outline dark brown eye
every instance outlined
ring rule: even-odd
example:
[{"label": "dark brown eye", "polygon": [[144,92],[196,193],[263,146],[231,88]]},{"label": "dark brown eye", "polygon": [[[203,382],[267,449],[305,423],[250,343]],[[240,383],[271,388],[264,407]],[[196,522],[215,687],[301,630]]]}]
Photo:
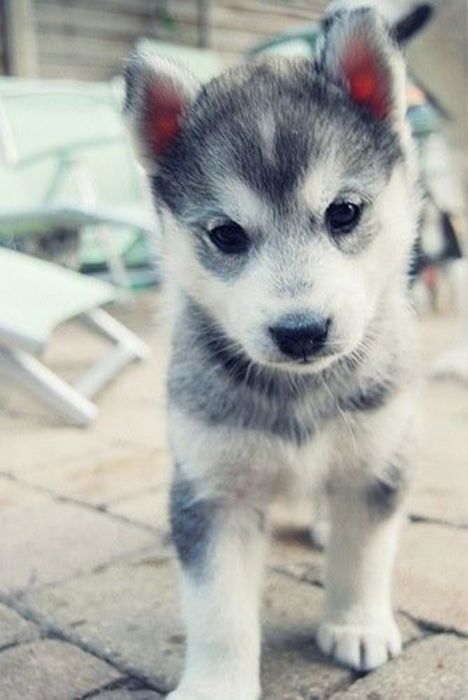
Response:
[{"label": "dark brown eye", "polygon": [[328,208],[326,214],[326,219],[328,228],[331,234],[336,235],[346,234],[352,231],[359,222],[361,215],[361,210],[360,206],[350,202],[334,202]]},{"label": "dark brown eye", "polygon": [[216,227],[208,232],[209,237],[213,244],[221,251],[226,254],[232,255],[245,253],[249,247],[249,239],[246,233],[242,227],[234,222],[230,222]]}]

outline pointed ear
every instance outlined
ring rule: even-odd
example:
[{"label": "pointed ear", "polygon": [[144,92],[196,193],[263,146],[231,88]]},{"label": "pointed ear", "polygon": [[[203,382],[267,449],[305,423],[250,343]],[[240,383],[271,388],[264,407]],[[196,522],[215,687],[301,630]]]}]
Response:
[{"label": "pointed ear", "polygon": [[153,174],[158,170],[160,159],[164,156],[179,132],[181,121],[193,102],[199,90],[199,85],[194,77],[181,66],[162,57],[147,53],[135,53],[130,59],[125,70],[125,78],[126,94],[124,111],[140,161],[147,172]]},{"label": "pointed ear", "polygon": [[389,119],[400,120],[404,118],[405,110],[405,99],[404,92],[405,72],[403,59],[384,21],[373,9],[363,8],[350,11],[342,11],[328,18],[322,57],[323,68],[332,78],[346,89],[352,101],[368,110],[369,114],[376,119]]}]

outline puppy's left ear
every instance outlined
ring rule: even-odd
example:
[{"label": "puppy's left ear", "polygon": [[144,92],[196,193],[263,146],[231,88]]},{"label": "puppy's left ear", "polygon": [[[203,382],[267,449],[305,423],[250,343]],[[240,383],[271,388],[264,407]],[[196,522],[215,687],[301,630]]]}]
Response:
[{"label": "puppy's left ear", "polygon": [[403,120],[405,112],[405,70],[402,56],[385,22],[377,12],[369,7],[354,10],[338,12],[327,20],[325,39],[322,56],[322,67],[334,81],[342,85],[353,102],[366,109],[370,116],[378,120]]},{"label": "puppy's left ear", "polygon": [[124,111],[140,161],[148,174],[155,174],[158,170],[160,163],[179,133],[182,121],[189,110],[200,88],[195,78],[183,67],[162,57],[148,53],[137,52],[130,58],[125,70],[125,79],[126,93]]}]

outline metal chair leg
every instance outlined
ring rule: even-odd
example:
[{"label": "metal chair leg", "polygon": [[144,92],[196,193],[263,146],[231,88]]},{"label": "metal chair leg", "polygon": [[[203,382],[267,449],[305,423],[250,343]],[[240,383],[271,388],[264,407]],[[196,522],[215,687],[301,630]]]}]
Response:
[{"label": "metal chair leg", "polygon": [[75,389],[88,398],[92,398],[128,364],[135,361],[144,359],[149,353],[149,348],[133,333],[109,314],[101,309],[97,309],[81,315],[81,319],[89,326],[114,344],[114,348],[103,359],[88,370],[75,384]]},{"label": "metal chair leg", "polygon": [[0,348],[0,373],[2,373],[33,394],[43,403],[58,413],[66,420],[75,425],[84,427],[90,424],[98,413],[97,407],[90,401],[56,375],[35,358],[22,351]]}]

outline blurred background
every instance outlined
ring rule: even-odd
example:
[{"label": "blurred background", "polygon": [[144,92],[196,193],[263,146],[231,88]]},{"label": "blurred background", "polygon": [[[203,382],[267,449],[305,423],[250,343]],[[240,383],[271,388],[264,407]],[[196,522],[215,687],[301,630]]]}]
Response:
[{"label": "blurred background", "polygon": [[[120,73],[123,61],[138,39],[144,36],[167,42],[216,50],[224,66],[240,61],[245,53],[261,40],[318,20],[327,4],[324,0],[192,0],[3,0],[0,4],[0,69],[3,74],[34,78],[53,78],[101,81],[110,79]],[[466,76],[464,68],[466,44],[466,3],[462,0],[433,0],[437,10],[437,21],[430,23],[424,32],[413,41],[409,53],[409,62],[415,72],[450,111],[460,143],[465,139],[463,131],[466,88]],[[392,13],[405,12],[417,3],[410,0],[392,0]]]}]

